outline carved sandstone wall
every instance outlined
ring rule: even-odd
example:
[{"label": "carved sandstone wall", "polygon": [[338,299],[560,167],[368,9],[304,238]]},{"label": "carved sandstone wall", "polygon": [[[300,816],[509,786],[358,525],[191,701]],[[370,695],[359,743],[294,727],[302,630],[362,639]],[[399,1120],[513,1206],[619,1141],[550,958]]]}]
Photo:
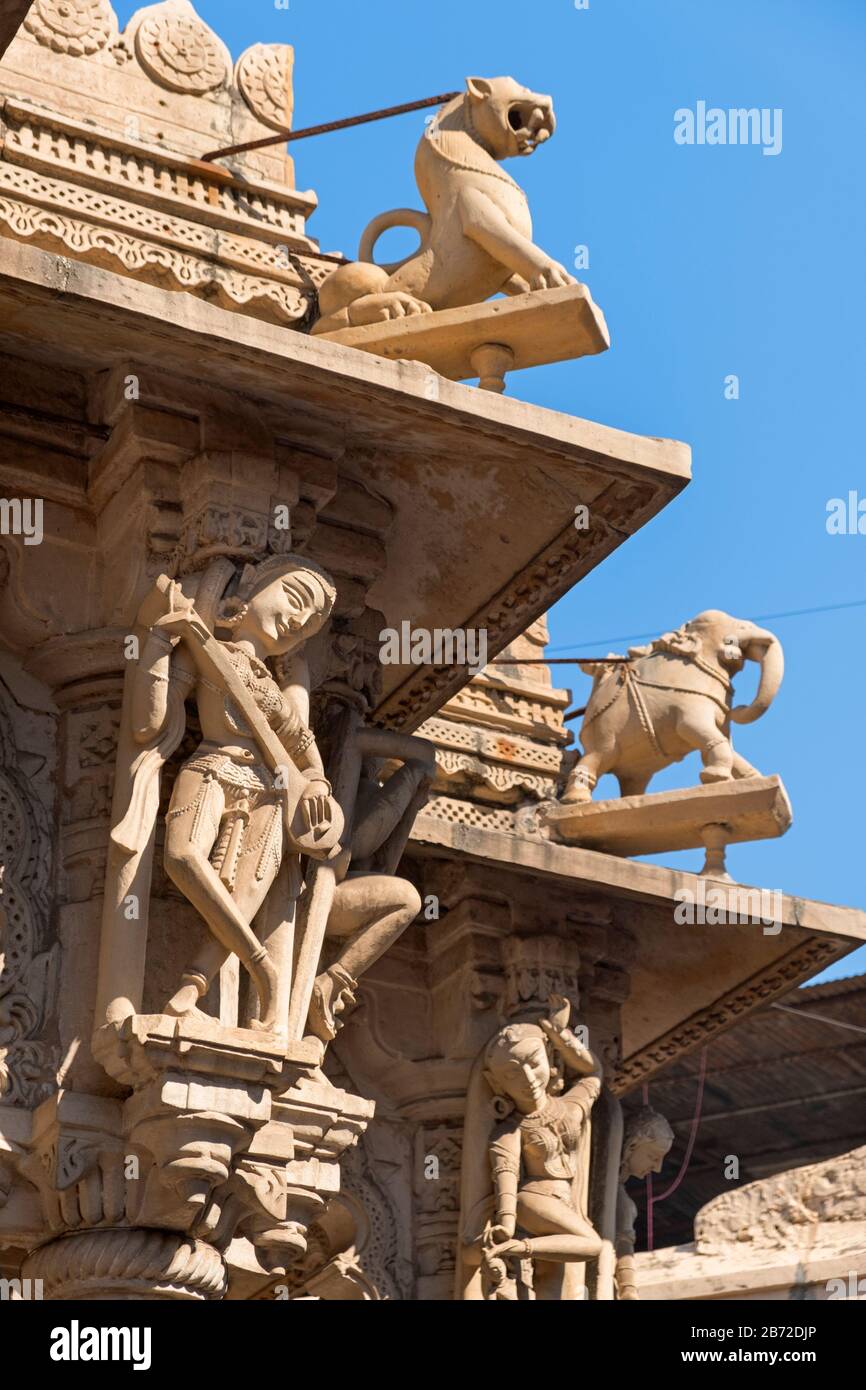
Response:
[{"label": "carved sandstone wall", "polygon": [[36,0],[22,29],[6,53],[0,73],[0,234],[115,270],[131,277],[208,299],[240,312],[286,325],[304,322],[318,285],[335,266],[306,234],[306,221],[316,208],[315,194],[295,190],[293,162],[281,147],[236,157],[229,168],[199,162],[208,149],[258,138],[291,125],[293,51],[290,46],[255,44],[234,61],[223,43],[185,0],[171,0],[139,9],[121,33],[109,0]]}]

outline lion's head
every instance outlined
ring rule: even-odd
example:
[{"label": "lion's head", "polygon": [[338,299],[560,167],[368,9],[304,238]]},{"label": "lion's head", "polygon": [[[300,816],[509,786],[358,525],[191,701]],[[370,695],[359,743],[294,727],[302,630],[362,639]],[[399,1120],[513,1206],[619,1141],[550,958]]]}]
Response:
[{"label": "lion's head", "polygon": [[474,129],[491,154],[498,160],[531,155],[539,145],[551,137],[556,127],[552,97],[532,92],[509,77],[489,78],[467,77],[467,97]]}]

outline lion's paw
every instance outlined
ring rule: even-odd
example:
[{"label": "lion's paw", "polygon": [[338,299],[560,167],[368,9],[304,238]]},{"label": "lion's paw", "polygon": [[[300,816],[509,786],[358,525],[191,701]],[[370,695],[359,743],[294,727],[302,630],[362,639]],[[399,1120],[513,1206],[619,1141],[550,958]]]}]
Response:
[{"label": "lion's paw", "polygon": [[405,317],[415,316],[432,312],[431,305],[406,293],[394,291],[364,297],[350,306],[349,315],[353,326],[364,326],[369,324],[385,322]]},{"label": "lion's paw", "polygon": [[553,289],[566,287],[579,282],[559,263],[552,261],[541,267],[533,276],[530,282],[532,291]]}]

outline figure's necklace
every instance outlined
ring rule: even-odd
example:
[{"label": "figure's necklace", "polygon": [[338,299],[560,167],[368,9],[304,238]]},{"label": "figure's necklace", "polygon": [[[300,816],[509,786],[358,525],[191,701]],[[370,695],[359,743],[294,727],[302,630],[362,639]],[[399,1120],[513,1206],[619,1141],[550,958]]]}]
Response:
[{"label": "figure's necklace", "polygon": [[531,1114],[523,1117],[520,1127],[528,1136],[548,1130],[556,1118],[553,1097],[547,1096],[541,1107]]},{"label": "figure's necklace", "polygon": [[230,659],[234,668],[245,687],[251,692],[259,709],[267,715],[278,713],[282,707],[282,697],[278,687],[266,664],[257,657],[250,654],[234,643],[225,643]]},{"label": "figure's necklace", "polygon": [[251,682],[246,678],[274,681],[271,673],[265,662],[255,655],[248,652],[237,643],[227,642],[223,644],[228,651],[233,664],[248,686]]}]

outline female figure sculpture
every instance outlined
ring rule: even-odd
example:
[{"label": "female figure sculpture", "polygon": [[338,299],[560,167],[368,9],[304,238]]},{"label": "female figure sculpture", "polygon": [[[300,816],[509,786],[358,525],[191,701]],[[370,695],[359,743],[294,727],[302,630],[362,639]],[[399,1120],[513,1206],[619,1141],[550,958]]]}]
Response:
[{"label": "female figure sculpture", "polygon": [[[155,831],[160,771],[183,738],[186,696],[195,693],[203,740],[179,770],[166,816],[165,871],[209,929],[164,1012],[178,1017],[193,1013],[229,954],[236,955],[256,986],[260,1009],[251,1026],[302,1035],[305,1025],[327,1043],[335,1036],[355,998],[358,977],[384,953],[422,908],[416,889],[394,873],[415,816],[435,775],[434,748],[424,740],[361,726],[356,716],[342,722],[344,737],[335,754],[342,769],[342,803],[333,793],[310,722],[310,678],[303,645],[326,624],[336,596],[328,574],[306,558],[283,554],[245,568],[229,598],[222,597],[235,580],[234,565],[223,560],[182,586],[162,576],[138,612],[141,652],[128,675],[118,776],[104,942],[117,945],[117,914],[132,886],[145,901],[149,892],[147,862]],[[303,857],[328,873],[304,894],[308,910],[296,965],[302,980],[281,1017],[278,968],[252,926],[283,866],[279,889],[288,899],[279,912],[291,919],[304,886]],[[114,987],[103,990],[110,1022],[136,1010]],[[330,939],[329,964],[315,979],[325,939]]]},{"label": "female figure sculpture", "polygon": [[[463,1160],[461,1230],[464,1298],[502,1297],[502,1262],[522,1261],[521,1282],[527,1284],[525,1261],[531,1261],[537,1278],[545,1266],[595,1259],[603,1245],[586,1214],[589,1167],[589,1117],[601,1089],[602,1065],[568,1028],[569,1002],[554,996],[551,1016],[537,1023],[511,1023],[497,1033],[476,1062],[468,1098]],[[566,1088],[563,1072],[578,1077]]]},{"label": "female figure sculpture", "polygon": [[[328,619],[336,596],[332,580],[312,562],[294,556],[277,556],[245,569],[236,595],[215,608],[216,623],[230,631],[232,640],[217,642],[204,618],[176,585],[161,579],[139,612],[139,624],[148,631],[133,679],[131,714],[133,736],[139,744],[153,745],[172,718],[169,695],[173,683],[195,690],[203,741],[181,769],[174,786],[166,820],[165,867],[170,878],[203,918],[211,935],[165,1010],[180,1015],[193,1011],[226,957],[233,952],[250,974],[259,996],[258,1029],[275,1027],[276,971],[250,924],[274,882],[286,850],[294,850],[295,897],[300,890],[297,851],[322,859],[337,851],[344,820],[325,776],[315,737],[307,725],[310,698],[305,661],[297,660],[291,681],[281,690],[266,663],[271,658],[301,657],[303,645]],[[292,806],[290,768],[303,783],[296,804]],[[114,831],[113,839],[125,838],[126,824]],[[263,746],[261,721],[272,736]]]}]

